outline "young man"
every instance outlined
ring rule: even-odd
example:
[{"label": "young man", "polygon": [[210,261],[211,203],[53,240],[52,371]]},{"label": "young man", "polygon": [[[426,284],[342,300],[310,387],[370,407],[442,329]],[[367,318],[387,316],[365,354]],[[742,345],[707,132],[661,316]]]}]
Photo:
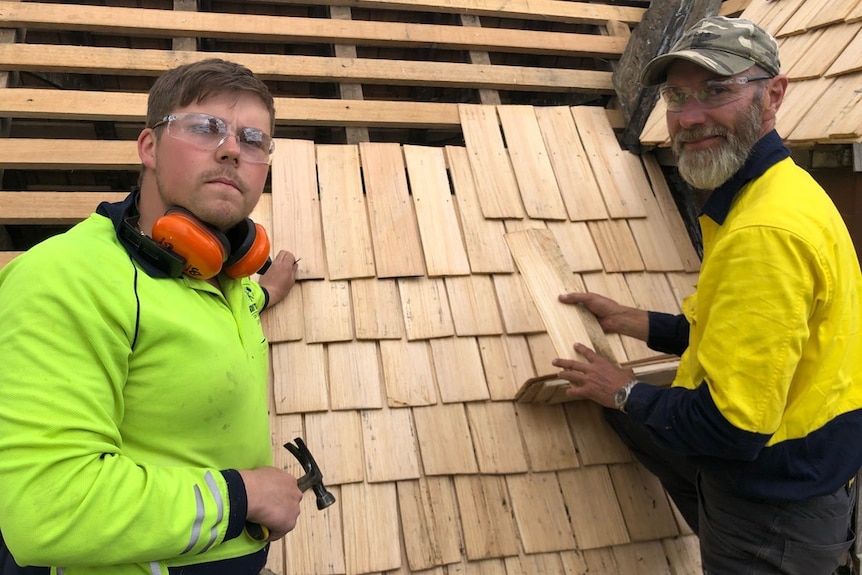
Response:
[{"label": "young man", "polygon": [[628,308],[598,294],[565,294],[560,301],[583,305],[596,315],[605,331],[644,339],[653,349],[682,355],[673,387],[661,388],[635,382],[631,370],[620,370],[579,343],[574,347],[587,361],[555,360],[562,377],[574,383],[568,394],[605,405],[607,419],[644,465],[658,476],[699,539],[706,574],[832,574],[853,541],[850,523],[855,497],[854,478],[862,463],[862,334],[860,330],[862,283],[858,259],[843,220],[822,188],[793,161],[773,127],[789,81],[780,72],[777,44],[767,33],[747,20],[711,17],[690,28],[668,54],[652,59],[643,72],[644,85],[662,84],[661,94],[667,105],[667,120],[680,175],[695,188],[711,191],[700,216],[705,250],[696,293],[683,303],[683,315],[675,316]]},{"label": "young man", "polygon": [[29,250],[0,271],[0,527],[0,573],[37,575],[228,574],[258,575],[265,563],[269,543],[244,534],[247,522],[268,527],[271,541],[282,537],[296,525],[302,494],[293,475],[273,467],[267,409],[268,349],[258,314],[285,297],[294,283],[294,255],[282,251],[257,285],[246,277],[260,269],[270,249],[264,233],[247,219],[263,191],[272,150],[273,100],[268,88],[245,67],[214,58],[173,69],[157,79],[149,95],[147,122],[137,141],[142,165],[140,188],[119,204],[102,204],[87,220]]}]

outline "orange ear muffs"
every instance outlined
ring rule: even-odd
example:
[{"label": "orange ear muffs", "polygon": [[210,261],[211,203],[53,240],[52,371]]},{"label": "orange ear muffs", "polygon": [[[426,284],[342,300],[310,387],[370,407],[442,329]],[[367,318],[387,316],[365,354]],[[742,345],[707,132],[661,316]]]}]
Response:
[{"label": "orange ear muffs", "polygon": [[224,265],[226,274],[230,277],[235,278],[247,277],[259,271],[264,265],[269,257],[270,249],[270,244],[267,233],[264,227],[247,218],[226,233],[231,247],[231,253]]},{"label": "orange ear muffs", "polygon": [[184,274],[199,279],[208,279],[218,274],[227,258],[230,248],[230,244],[225,236],[218,230],[204,224],[183,208],[174,208],[170,209],[154,223],[152,230],[152,238],[161,245],[186,259]]}]

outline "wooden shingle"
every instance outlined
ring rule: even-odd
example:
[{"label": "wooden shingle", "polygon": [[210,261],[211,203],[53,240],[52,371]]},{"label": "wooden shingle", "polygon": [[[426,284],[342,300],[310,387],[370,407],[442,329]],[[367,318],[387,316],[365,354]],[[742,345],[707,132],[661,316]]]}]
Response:
[{"label": "wooden shingle", "polygon": [[[272,230],[273,250],[288,249],[301,257],[295,291],[264,315],[272,352],[271,414],[275,464],[302,473],[280,444],[303,436],[338,501],[325,511],[315,510],[310,493],[303,502],[303,514],[287,545],[274,544],[269,568],[304,575],[329,575],[426,572],[430,574],[535,572],[592,573],[640,562],[650,566],[689,564],[676,538],[685,533],[657,482],[640,470],[593,403],[576,401],[553,406],[514,400],[524,381],[555,374],[552,359],[571,354],[574,341],[586,342],[618,361],[652,356],[642,343],[602,334],[594,318],[557,300],[559,293],[586,290],[605,293],[626,304],[675,311],[696,282],[697,257],[688,249],[659,168],[611,149],[611,127],[594,112],[559,108],[551,115],[529,107],[465,107],[465,116],[485,119],[481,133],[496,144],[474,140],[466,146],[336,145],[280,139],[274,161],[272,190],[259,205],[254,217]],[[521,212],[489,216],[483,211],[501,199],[477,150],[494,150],[494,160],[511,175]],[[542,192],[521,190],[552,176],[562,203],[550,212],[524,210],[528,196],[537,202]],[[518,177],[507,144],[516,132],[535,142],[537,129],[547,156],[528,156],[522,147]],[[628,189],[605,191],[595,171],[624,177]],[[584,212],[575,209],[580,191],[574,178],[583,178]],[[582,135],[573,118],[590,118]],[[608,216],[608,198],[617,203],[615,219]],[[572,137],[584,148],[573,156]],[[567,160],[583,171],[561,169]]]}]

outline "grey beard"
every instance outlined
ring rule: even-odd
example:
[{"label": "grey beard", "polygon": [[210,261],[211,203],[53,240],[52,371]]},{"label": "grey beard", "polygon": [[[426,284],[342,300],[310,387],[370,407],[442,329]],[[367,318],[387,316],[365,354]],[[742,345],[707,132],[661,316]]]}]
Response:
[{"label": "grey beard", "polygon": [[678,161],[678,170],[681,177],[694,188],[704,190],[711,190],[716,189],[732,177],[744,164],[747,154],[741,155],[739,150],[734,149],[729,140],[726,144],[722,144],[719,148],[711,150],[703,150],[685,151],[680,154]]},{"label": "grey beard", "polygon": [[[751,150],[759,138],[762,120],[762,114],[759,102],[755,100],[737,125],[736,133],[731,133],[724,126],[716,126],[711,128],[697,127],[690,130],[682,130],[674,137],[672,146],[677,159],[677,165],[680,176],[694,188],[702,190],[714,190],[726,182],[742,168]],[[712,135],[724,136],[726,141],[715,149],[685,150],[682,145],[684,141],[695,140]]]}]

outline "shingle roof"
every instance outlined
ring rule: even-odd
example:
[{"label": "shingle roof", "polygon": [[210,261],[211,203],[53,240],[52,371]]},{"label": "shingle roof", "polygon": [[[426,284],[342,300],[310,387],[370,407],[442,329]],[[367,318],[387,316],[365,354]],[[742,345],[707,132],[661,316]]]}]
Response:
[{"label": "shingle roof", "polygon": [[[491,574],[576,573],[690,573],[698,571],[697,541],[676,516],[658,481],[635,462],[602,420],[599,407],[587,401],[552,404],[515,402],[516,392],[528,379],[553,373],[551,358],[573,354],[567,334],[580,323],[576,309],[555,301],[563,289],[597,290],[629,303],[673,312],[692,287],[699,264],[655,159],[621,151],[604,111],[596,107],[460,106],[467,146],[439,148],[380,143],[321,145],[299,140],[279,140],[273,164],[273,186],[254,215],[271,229],[274,245],[300,255],[300,281],[286,301],[264,316],[273,356],[272,420],[275,446],[302,436],[319,463],[337,504],[319,512],[309,492],[297,529],[271,552],[270,570],[303,575],[430,572]],[[615,336],[607,338],[610,353],[622,361],[654,356],[641,342]],[[288,453],[276,448],[278,463],[303,472]]]},{"label": "shingle roof", "polygon": [[[612,94],[609,65],[617,59],[643,10],[609,4],[560,1],[322,1],[217,3],[216,11],[174,13],[151,1],[136,9],[69,3],[6,3],[6,25],[26,28],[26,43],[11,28],[0,36],[7,69],[20,70],[21,85],[0,90],[0,115],[15,119],[0,158],[13,189],[0,192],[1,223],[70,223],[89,214],[96,202],[125,194],[104,191],[100,174],[77,180],[88,169],[138,176],[134,144],[152,77],[182,61],[222,52],[263,74],[276,88],[279,134],[270,194],[265,194],[253,217],[267,226],[276,249],[288,249],[300,256],[300,282],[286,301],[263,316],[272,351],[271,419],[276,464],[304,473],[282,445],[301,436],[309,446],[338,502],[319,512],[309,492],[296,530],[272,548],[268,568],[293,575],[368,574],[490,575],[664,573],[686,575],[700,571],[696,539],[677,516],[656,479],[635,463],[591,402],[554,403],[556,388],[541,388],[531,404],[514,400],[524,382],[553,374],[551,359],[570,354],[574,338],[600,342],[576,311],[556,302],[556,294],[567,289],[594,289],[628,304],[674,312],[693,286],[699,263],[656,160],[621,151],[602,105]],[[307,140],[305,125],[421,130],[450,138],[398,140],[467,142],[443,148],[387,143],[328,145]],[[501,102],[600,103],[593,108],[458,105],[484,100],[476,88],[503,90]],[[621,362],[654,357],[641,342],[613,336],[603,342]],[[338,51],[344,41],[331,8],[348,4],[360,10],[344,27],[357,45],[355,58]],[[339,83],[363,82],[364,100],[332,100]],[[534,30],[544,30],[548,54],[534,58]],[[398,6],[424,14],[415,19],[389,13]],[[526,18],[522,31],[507,29],[517,17]],[[263,18],[239,17],[242,11],[269,13]],[[325,37],[302,39],[307,26]],[[0,250],[0,266],[15,254]]]}]

